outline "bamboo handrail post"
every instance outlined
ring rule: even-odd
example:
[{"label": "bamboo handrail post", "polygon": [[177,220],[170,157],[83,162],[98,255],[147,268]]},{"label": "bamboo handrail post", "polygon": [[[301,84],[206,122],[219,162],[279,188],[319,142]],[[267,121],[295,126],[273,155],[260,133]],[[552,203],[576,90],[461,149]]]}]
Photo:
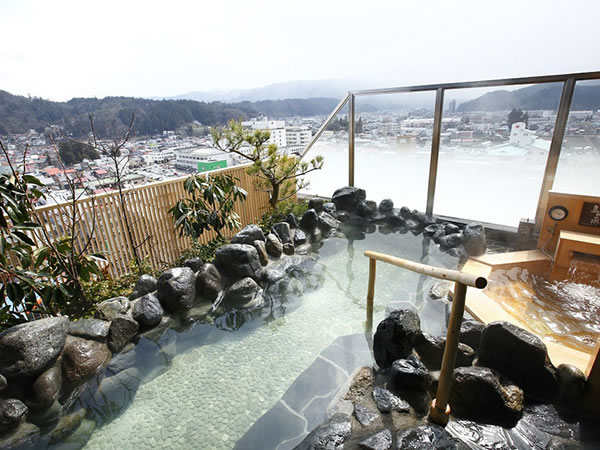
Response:
[{"label": "bamboo handrail post", "polygon": [[373,314],[374,292],[375,285],[376,265],[376,259],[372,258],[369,258],[369,277],[367,299],[367,312],[366,331],[371,331],[373,323]]},{"label": "bamboo handrail post", "polygon": [[429,417],[433,422],[443,426],[447,424],[449,419],[450,409],[448,405],[449,397],[459,340],[459,336],[465,305],[467,286],[459,282],[456,282],[451,312],[449,320],[448,329],[440,373],[436,397],[432,402],[430,410]]}]

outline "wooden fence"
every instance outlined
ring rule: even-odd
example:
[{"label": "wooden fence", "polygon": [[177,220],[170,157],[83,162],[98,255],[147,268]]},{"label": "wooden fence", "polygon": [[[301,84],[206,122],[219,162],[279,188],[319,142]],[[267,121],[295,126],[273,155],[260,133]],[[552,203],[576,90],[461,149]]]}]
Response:
[{"label": "wooden fence", "polygon": [[[182,251],[191,246],[192,241],[188,236],[179,237],[179,233],[175,231],[173,217],[167,212],[177,201],[186,196],[183,185],[187,176],[149,184],[124,190],[125,196],[125,206],[130,222],[130,226],[140,257],[148,258],[154,268],[159,269],[179,258]],[[122,206],[118,192],[111,192],[76,201],[77,216],[81,218],[76,226],[75,245],[81,248],[89,241],[89,253],[100,252],[108,259],[108,272],[115,278],[128,273],[130,262],[134,259],[132,247],[129,240],[121,211]],[[265,213],[268,207],[268,193],[254,189],[253,178],[246,173],[247,164],[210,172],[230,175],[240,180],[235,184],[249,192],[246,201],[241,204],[237,202],[235,210],[240,215],[242,226],[255,222]],[[69,234],[69,222],[73,214],[71,202],[39,207],[36,211],[51,237],[58,238]],[[204,244],[214,237],[215,233],[211,231],[203,234],[199,241]]]}]

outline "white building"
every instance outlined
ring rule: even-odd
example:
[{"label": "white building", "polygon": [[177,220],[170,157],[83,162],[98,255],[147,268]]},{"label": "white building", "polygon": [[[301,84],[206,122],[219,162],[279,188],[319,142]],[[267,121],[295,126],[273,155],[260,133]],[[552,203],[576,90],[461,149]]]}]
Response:
[{"label": "white building", "polygon": [[271,132],[269,143],[277,145],[279,148],[288,146],[286,135],[285,121],[279,120],[269,120],[265,116],[259,119],[253,118],[251,120],[242,122],[242,126],[254,130],[267,130]]},{"label": "white building", "polygon": [[227,166],[231,165],[231,158],[229,154],[217,149],[206,147],[202,148],[198,147],[189,147],[185,148],[180,148],[175,150],[175,167],[181,169],[196,171],[198,170],[198,163],[201,162],[221,161],[223,160],[227,161]]},{"label": "white building", "polygon": [[148,165],[158,163],[163,163],[173,159],[175,156],[175,152],[176,148],[168,148],[164,149],[154,149],[150,151],[143,154],[144,162]]},{"label": "white building", "polygon": [[310,142],[312,137],[312,133],[308,126],[297,126],[295,127],[286,127],[286,136],[287,146],[299,146],[303,147],[307,146]]}]

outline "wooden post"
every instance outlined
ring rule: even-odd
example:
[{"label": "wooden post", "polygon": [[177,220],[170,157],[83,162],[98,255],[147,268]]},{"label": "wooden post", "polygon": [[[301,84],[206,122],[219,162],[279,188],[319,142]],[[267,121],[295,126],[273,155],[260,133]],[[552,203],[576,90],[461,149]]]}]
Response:
[{"label": "wooden post", "polygon": [[373,258],[369,258],[369,278],[368,282],[367,305],[367,313],[366,330],[371,332],[373,323],[373,315],[374,293],[375,284],[376,266],[376,260]]},{"label": "wooden post", "polygon": [[454,295],[448,328],[437,392],[436,397],[432,402],[429,415],[430,420],[439,425],[443,426],[447,424],[449,419],[450,409],[448,403],[458,345],[460,329],[464,312],[466,294],[467,286],[459,282],[456,282]]}]

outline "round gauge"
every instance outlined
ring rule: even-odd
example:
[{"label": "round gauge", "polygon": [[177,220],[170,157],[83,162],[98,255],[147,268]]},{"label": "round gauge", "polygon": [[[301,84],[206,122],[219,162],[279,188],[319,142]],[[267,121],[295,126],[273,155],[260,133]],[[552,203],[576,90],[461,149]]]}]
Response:
[{"label": "round gauge", "polygon": [[568,216],[568,210],[563,206],[553,206],[553,207],[549,209],[549,217],[556,221],[560,221],[564,219]]}]

